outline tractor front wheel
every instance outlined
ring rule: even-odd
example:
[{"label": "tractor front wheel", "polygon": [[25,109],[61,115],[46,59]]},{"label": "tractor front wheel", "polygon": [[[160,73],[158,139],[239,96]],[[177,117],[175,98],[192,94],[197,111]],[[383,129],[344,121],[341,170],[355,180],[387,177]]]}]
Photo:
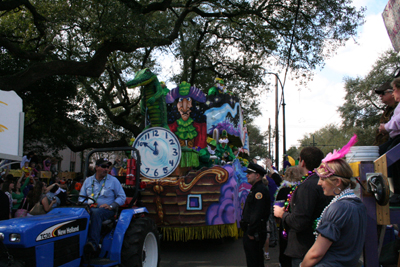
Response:
[{"label": "tractor front wheel", "polygon": [[122,266],[127,267],[158,267],[160,262],[159,249],[159,236],[156,225],[152,219],[146,217],[142,217],[137,219],[133,218],[125,234],[121,254],[121,258]]}]

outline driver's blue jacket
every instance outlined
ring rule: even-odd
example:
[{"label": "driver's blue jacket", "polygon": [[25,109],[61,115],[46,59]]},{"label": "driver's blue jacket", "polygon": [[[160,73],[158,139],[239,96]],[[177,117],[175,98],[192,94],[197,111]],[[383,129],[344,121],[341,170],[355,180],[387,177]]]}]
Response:
[{"label": "driver's blue jacket", "polygon": [[[88,177],[84,182],[80,192],[80,195],[86,196],[90,197],[95,200],[99,207],[103,204],[113,205],[115,209],[116,205],[121,206],[125,203],[126,197],[125,193],[121,185],[121,184],[117,178],[108,174],[99,182],[95,177],[96,173],[95,175]],[[85,199],[80,196],[79,201],[83,201]],[[90,199],[88,202],[89,204],[94,203]]]}]

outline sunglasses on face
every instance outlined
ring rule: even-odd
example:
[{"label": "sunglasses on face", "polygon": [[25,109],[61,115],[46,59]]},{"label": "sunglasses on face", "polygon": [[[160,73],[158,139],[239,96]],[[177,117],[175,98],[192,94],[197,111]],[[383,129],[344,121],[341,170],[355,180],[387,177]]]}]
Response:
[{"label": "sunglasses on face", "polygon": [[388,93],[392,94],[393,92],[393,90],[389,90],[391,89],[387,90],[386,90],[378,94],[381,95],[386,95],[384,94]]},{"label": "sunglasses on face", "polygon": [[100,165],[101,168],[109,168],[109,165],[105,164]]}]

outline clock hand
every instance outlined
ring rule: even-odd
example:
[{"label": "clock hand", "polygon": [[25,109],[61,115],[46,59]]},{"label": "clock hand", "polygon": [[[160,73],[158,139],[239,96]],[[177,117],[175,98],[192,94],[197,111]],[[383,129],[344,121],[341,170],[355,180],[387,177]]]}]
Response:
[{"label": "clock hand", "polygon": [[143,146],[147,147],[151,150],[153,151],[153,154],[155,150],[151,148],[148,144],[149,143],[143,142],[143,144],[142,142]]},{"label": "clock hand", "polygon": [[154,155],[158,155],[159,153],[158,148],[157,150],[157,145],[158,145],[156,141],[154,143],[155,150],[153,152]]}]

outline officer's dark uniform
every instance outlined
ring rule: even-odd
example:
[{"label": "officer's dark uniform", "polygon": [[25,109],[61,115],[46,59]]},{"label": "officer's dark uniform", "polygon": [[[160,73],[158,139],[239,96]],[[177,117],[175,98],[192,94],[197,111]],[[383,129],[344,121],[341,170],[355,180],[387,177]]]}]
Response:
[{"label": "officer's dark uniform", "polygon": [[[267,237],[266,226],[270,213],[270,198],[268,189],[261,180],[253,185],[246,200],[242,216],[241,226],[244,232],[243,243],[246,256],[247,267],[264,267],[264,250],[263,248]],[[263,177],[267,172],[260,166],[251,162],[248,166],[247,172],[257,172]],[[250,240],[249,236],[253,236],[254,240]]]}]

